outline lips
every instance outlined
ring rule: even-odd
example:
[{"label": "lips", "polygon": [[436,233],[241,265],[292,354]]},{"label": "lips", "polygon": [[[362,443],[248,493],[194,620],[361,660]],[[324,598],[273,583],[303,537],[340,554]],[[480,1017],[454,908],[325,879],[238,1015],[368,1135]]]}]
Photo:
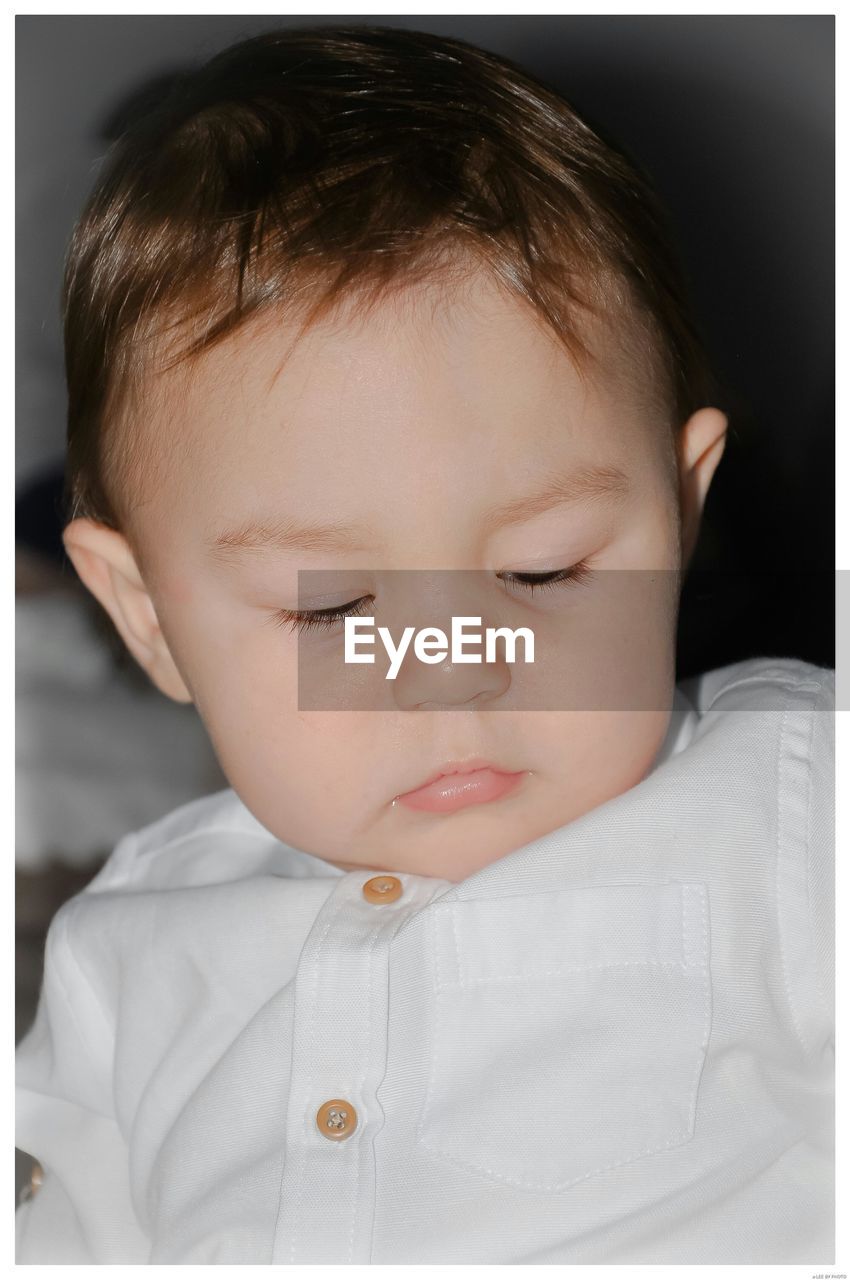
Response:
[{"label": "lips", "polygon": [[508,773],[509,771],[487,759],[480,757],[470,757],[464,760],[457,760],[446,762],[413,790],[418,790],[426,787],[443,777],[468,774],[480,770],[489,770],[496,772]]},{"label": "lips", "polygon": [[397,797],[400,803],[409,808],[440,813],[450,813],[473,804],[487,803],[501,798],[514,790],[524,776],[523,772],[509,772],[479,757],[460,762],[449,762],[419,787]]}]

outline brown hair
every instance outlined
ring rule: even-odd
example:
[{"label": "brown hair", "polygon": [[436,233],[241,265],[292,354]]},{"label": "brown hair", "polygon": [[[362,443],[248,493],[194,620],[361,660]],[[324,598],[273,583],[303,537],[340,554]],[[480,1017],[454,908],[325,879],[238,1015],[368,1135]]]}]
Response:
[{"label": "brown hair", "polygon": [[145,434],[131,425],[154,349],[190,360],[272,305],[307,311],[306,325],[349,293],[373,300],[393,285],[433,276],[457,261],[483,260],[508,288],[531,305],[578,360],[588,355],[575,318],[620,305],[650,335],[654,369],[673,431],[712,396],[712,382],[685,306],[679,270],[655,198],[632,164],[590,129],[559,95],[509,61],[456,39],[386,27],[328,25],[270,32],[232,46],[179,80],[165,100],[129,128],[113,145],[69,245],[63,295],[68,412],[65,501],[68,520],[81,515],[127,530],[130,495],[139,496],[147,471]]}]

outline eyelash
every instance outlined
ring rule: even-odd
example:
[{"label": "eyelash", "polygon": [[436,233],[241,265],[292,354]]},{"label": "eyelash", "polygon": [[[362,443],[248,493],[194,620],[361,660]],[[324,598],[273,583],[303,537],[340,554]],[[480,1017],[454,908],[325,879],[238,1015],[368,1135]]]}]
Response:
[{"label": "eyelash", "polygon": [[[330,629],[341,619],[347,616],[368,616],[369,598],[365,596],[359,600],[329,609],[309,611],[276,610],[272,617],[273,624],[277,627],[289,626],[291,630],[306,632],[312,629]],[[535,590],[553,589],[560,586],[580,584],[593,575],[586,561],[582,561],[569,568],[537,575],[527,573],[511,574],[511,579],[532,595]],[[532,578],[530,582],[522,582],[522,578]]]}]

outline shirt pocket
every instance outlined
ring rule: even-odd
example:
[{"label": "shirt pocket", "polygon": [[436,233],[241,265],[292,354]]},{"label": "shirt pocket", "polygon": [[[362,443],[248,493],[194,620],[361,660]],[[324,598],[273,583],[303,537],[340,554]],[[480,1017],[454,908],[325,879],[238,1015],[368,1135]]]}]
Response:
[{"label": "shirt pocket", "polygon": [[434,993],[431,1008],[429,1082],[417,1126],[417,1139],[435,1155],[496,1182],[537,1191],[557,1191],[597,1174],[688,1142],[694,1137],[697,1094],[711,1027],[710,939],[706,886],[696,883],[602,884],[486,901],[453,901],[433,904]]}]

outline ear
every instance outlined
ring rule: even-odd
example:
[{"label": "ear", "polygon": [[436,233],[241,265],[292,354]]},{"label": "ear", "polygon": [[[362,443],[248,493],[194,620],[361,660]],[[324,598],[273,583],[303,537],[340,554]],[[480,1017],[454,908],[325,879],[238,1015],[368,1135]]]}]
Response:
[{"label": "ear", "polygon": [[154,607],[126,538],[120,533],[103,524],[87,518],[77,518],[68,524],[62,534],[65,549],[81,580],[108,613],[130,652],[160,691],[177,702],[187,703],[194,701],[174,662],[160,627]]},{"label": "ear", "polygon": [[695,547],[706,496],[716,468],[724,451],[728,422],[726,416],[717,408],[701,408],[692,415],[680,430],[677,446],[680,506],[682,517],[682,568],[687,565]]}]

